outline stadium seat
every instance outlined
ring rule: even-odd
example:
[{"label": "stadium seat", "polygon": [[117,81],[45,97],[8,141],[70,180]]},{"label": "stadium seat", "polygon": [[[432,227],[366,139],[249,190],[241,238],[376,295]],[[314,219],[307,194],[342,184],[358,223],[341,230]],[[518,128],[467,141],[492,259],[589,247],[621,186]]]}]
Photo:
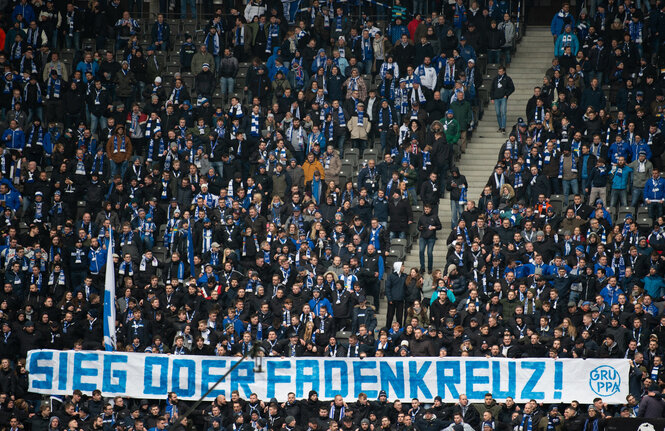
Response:
[{"label": "stadium seat", "polygon": [[653,225],[653,220],[649,217],[641,217],[637,219],[638,226],[645,229],[649,229],[654,226]]},{"label": "stadium seat", "polygon": [[405,256],[406,252],[406,244],[398,244],[392,245],[391,243],[391,249],[390,247],[389,255],[393,255],[401,259]]},{"label": "stadium seat", "polygon": [[378,154],[375,149],[371,148],[373,149],[366,149],[363,154],[363,158],[368,160],[373,159],[377,160]]},{"label": "stadium seat", "polygon": [[631,214],[629,215],[635,216],[634,212],[634,208],[629,206],[625,206],[627,207],[619,207],[617,213],[617,220],[619,221],[623,221],[626,215]]}]

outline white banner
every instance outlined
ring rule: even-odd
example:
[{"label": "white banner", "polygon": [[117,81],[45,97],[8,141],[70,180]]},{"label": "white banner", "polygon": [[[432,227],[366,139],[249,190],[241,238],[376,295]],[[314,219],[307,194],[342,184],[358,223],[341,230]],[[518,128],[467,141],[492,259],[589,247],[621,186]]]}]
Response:
[{"label": "white banner", "polygon": [[[361,392],[374,400],[383,389],[390,400],[398,399],[409,402],[412,397],[428,402],[438,395],[446,402],[455,402],[460,394],[465,394],[472,402],[481,401],[488,391],[499,401],[512,396],[518,403],[530,400],[547,403],[576,400],[582,403],[591,403],[597,396],[610,403],[623,403],[628,392],[629,361],[624,359],[573,359],[437,358],[370,358],[360,359],[304,358],[265,358],[260,371],[255,369],[255,362],[249,359],[240,364],[207,398],[212,399],[221,393],[228,397],[231,391],[238,390],[241,397],[246,398],[255,392],[261,400],[274,398],[285,402],[289,392],[294,392],[297,398],[306,398],[310,390],[317,391],[320,398],[329,399],[340,393],[347,401],[355,401]],[[240,358],[228,357],[184,356],[94,351],[31,350],[27,359],[31,392],[52,395],[68,395],[76,388],[89,395],[95,389],[101,390],[104,396],[127,396],[137,398],[164,399],[171,390],[184,400],[198,399]]]}]

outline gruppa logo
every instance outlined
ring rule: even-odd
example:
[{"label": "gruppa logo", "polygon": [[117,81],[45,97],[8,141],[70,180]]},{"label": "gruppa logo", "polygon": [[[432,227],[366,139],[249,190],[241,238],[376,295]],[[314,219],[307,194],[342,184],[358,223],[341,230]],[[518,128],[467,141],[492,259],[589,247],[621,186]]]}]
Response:
[{"label": "gruppa logo", "polygon": [[614,367],[607,365],[602,365],[590,371],[589,378],[589,383],[590,387],[594,393],[602,397],[610,396],[620,391],[621,378],[620,374]]}]

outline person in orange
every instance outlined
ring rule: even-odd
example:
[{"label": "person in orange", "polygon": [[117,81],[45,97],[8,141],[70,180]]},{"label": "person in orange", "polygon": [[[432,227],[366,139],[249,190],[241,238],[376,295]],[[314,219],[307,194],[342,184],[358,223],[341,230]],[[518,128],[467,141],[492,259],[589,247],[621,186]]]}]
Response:
[{"label": "person in orange", "polygon": [[325,179],[325,173],[324,168],[320,161],[315,157],[314,153],[311,152],[307,154],[307,158],[302,166],[304,173],[304,178],[305,184],[312,181],[315,171],[318,171],[320,173],[321,179]]},{"label": "person in orange", "polygon": [[126,170],[128,165],[128,160],[131,158],[133,151],[132,143],[129,137],[125,135],[125,130],[124,126],[120,125],[115,129],[115,135],[111,136],[107,142],[106,147],[106,151],[110,161],[111,167],[111,178],[118,174],[124,176]]}]

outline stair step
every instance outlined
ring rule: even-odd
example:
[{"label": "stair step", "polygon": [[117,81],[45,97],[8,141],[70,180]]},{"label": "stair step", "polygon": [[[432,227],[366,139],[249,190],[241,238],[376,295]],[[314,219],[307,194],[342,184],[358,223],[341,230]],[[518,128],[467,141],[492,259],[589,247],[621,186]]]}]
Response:
[{"label": "stair step", "polygon": [[[507,108],[507,129],[512,128],[518,117],[526,117],[525,112],[526,103],[533,96],[533,87],[541,84],[545,71],[550,67],[553,56],[553,42],[549,27],[529,27],[528,32],[517,47],[517,52],[507,72],[514,82],[516,90],[509,100]],[[497,132],[497,125],[493,105],[486,106],[485,115],[478,125],[467,146],[466,152],[456,164],[469,183],[468,198],[477,201],[497,161],[499,150],[509,136]],[[439,203],[438,214],[443,225],[441,232],[437,235],[438,239],[434,247],[434,268],[445,269],[445,259],[448,252],[446,241],[450,232],[450,220],[451,214],[449,193]],[[414,244],[410,252],[403,260],[407,268],[420,266],[418,245]],[[426,282],[423,287],[423,293],[427,298],[431,293],[431,286]],[[378,313],[379,325],[385,323],[385,313]]]}]

